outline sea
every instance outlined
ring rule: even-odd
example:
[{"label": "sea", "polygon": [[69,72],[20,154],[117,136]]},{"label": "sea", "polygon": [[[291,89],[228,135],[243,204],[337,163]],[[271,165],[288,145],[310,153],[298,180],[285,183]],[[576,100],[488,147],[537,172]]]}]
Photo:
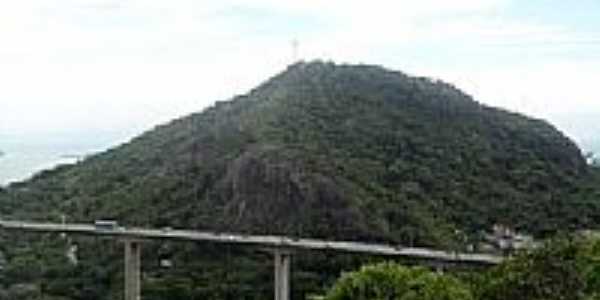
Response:
[{"label": "sea", "polygon": [[0,186],[6,186],[12,183],[18,182],[26,180],[41,171],[51,169],[64,164],[73,164],[86,157],[106,150],[120,144],[124,139],[123,134],[60,134],[43,136],[37,135],[16,135],[0,134]]},{"label": "sea", "polygon": [[47,169],[51,169],[59,165],[77,163],[78,157],[72,156],[63,156],[62,152],[54,149],[26,148],[13,149],[3,149],[3,154],[0,158],[0,186],[5,186],[11,183],[26,180],[36,173]]}]

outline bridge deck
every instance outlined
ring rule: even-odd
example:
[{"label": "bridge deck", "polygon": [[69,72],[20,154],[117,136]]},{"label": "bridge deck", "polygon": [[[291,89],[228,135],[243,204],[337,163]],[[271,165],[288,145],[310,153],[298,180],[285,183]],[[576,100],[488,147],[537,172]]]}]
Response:
[{"label": "bridge deck", "polygon": [[499,264],[504,257],[487,254],[465,253],[456,253],[425,248],[394,246],[389,245],[344,241],[332,241],[302,238],[294,238],[283,236],[261,235],[249,235],[226,233],[215,233],[189,230],[167,229],[154,229],[118,227],[110,229],[102,228],[87,224],[70,224],[40,223],[17,221],[8,221],[0,220],[0,228],[7,230],[42,232],[51,232],[114,237],[120,237],[134,239],[148,239],[194,241],[249,245],[271,248],[316,250],[325,250],[388,256],[399,256],[454,263],[488,265]]}]

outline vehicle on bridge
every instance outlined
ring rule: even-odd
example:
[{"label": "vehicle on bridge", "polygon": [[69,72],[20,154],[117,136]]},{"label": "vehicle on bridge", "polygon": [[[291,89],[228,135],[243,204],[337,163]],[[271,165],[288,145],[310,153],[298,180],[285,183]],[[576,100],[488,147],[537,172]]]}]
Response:
[{"label": "vehicle on bridge", "polygon": [[96,230],[103,231],[108,231],[120,229],[117,221],[113,220],[95,220],[94,225]]}]

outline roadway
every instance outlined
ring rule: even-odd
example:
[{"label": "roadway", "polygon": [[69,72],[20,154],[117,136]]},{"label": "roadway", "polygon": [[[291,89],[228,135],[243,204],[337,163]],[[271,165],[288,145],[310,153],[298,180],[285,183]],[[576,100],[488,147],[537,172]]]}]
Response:
[{"label": "roadway", "polygon": [[502,262],[503,257],[489,254],[467,253],[456,253],[426,248],[397,246],[381,244],[376,244],[348,241],[332,241],[304,238],[293,238],[284,236],[264,235],[248,235],[228,233],[216,233],[191,230],[165,229],[131,228],[118,226],[110,228],[100,227],[88,224],[66,224],[0,220],[0,229],[11,231],[50,232],[84,235],[101,236],[141,240],[165,240],[222,243],[264,247],[276,249],[333,251],[388,256],[397,256],[461,264],[488,265],[494,265]]}]

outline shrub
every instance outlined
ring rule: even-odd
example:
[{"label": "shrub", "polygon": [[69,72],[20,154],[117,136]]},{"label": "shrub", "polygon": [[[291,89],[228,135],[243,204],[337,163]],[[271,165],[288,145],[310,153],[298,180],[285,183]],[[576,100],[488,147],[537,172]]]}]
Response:
[{"label": "shrub", "polygon": [[468,287],[457,279],[448,275],[434,273],[423,268],[411,268],[402,266],[395,263],[380,263],[380,264],[364,266],[359,271],[343,274],[326,296],[324,300],[456,300],[469,300],[474,299]]}]

